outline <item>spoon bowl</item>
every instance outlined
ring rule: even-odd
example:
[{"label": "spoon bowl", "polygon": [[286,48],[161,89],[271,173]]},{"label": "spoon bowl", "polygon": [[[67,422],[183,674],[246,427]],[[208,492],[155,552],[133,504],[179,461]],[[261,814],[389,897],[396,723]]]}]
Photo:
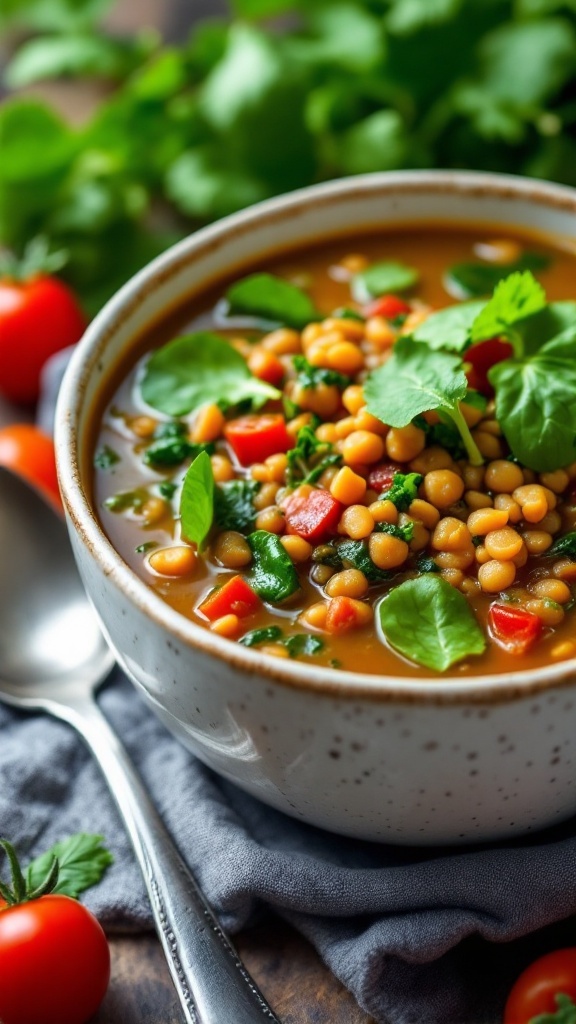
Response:
[{"label": "spoon bowl", "polygon": [[262,1020],[279,1023],[226,936],[176,848],[125,751],[94,700],[95,692],[115,664],[78,575],[63,519],[31,486],[0,466],[0,537],[3,541],[0,563],[0,700],[26,710],[41,709],[69,723],[81,734],[98,762],[120,811],[143,874],[157,928],[180,1001],[184,1020],[190,1024],[261,1024]]}]

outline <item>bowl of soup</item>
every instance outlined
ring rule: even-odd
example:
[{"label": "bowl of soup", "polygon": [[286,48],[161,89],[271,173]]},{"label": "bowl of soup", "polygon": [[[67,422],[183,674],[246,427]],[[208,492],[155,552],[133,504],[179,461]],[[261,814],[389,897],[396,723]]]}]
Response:
[{"label": "bowl of soup", "polygon": [[576,299],[576,191],[508,176],[453,172],[404,172],[364,176],[312,187],[253,207],[194,233],[142,270],[101,310],[72,357],[58,401],[56,439],[60,479],[72,543],[82,577],[117,659],[145,701],[173,733],[210,768],[277,809],[316,826],[363,839],[411,844],[486,841],[530,832],[566,818],[576,809],[573,769],[576,717]]}]

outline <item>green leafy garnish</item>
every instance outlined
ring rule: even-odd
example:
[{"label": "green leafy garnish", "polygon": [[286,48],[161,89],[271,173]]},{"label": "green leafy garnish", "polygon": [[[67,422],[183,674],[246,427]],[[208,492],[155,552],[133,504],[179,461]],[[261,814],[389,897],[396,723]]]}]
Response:
[{"label": "green leafy garnish", "polygon": [[388,500],[392,502],[399,511],[406,511],[412,502],[418,496],[418,489],[423,480],[423,475],[416,473],[403,474],[401,473],[395,473],[393,477],[391,487],[386,491],[380,494],[380,500]]},{"label": "green leafy garnish", "polygon": [[263,600],[273,603],[280,603],[299,589],[299,581],[297,572],[291,560],[285,550],[278,536],[263,530],[257,530],[248,536],[248,542],[253,553],[253,565],[248,578],[251,586]]},{"label": "green leafy garnish", "polygon": [[195,459],[203,450],[212,455],[214,448],[214,443],[193,443],[188,440],[188,429],[186,424],[177,423],[163,424],[155,433],[156,440],[146,448],[143,454],[143,460],[145,464],[154,467],[169,467],[181,464],[188,458]]},{"label": "green leafy garnish", "polygon": [[282,629],[275,625],[255,629],[248,632],[241,637],[238,642],[247,647],[256,646],[263,643],[274,642],[280,640],[283,635]]},{"label": "green leafy garnish", "polygon": [[485,302],[480,301],[455,304],[430,314],[416,329],[413,334],[413,338],[418,341],[426,342],[430,348],[456,352],[462,352],[469,346],[472,326],[479,314],[485,307]]},{"label": "green leafy garnish", "polygon": [[226,341],[217,335],[209,332],[198,332],[175,339],[154,352],[146,364],[140,386],[143,399],[151,406],[166,414],[177,417],[189,414],[208,402],[228,407],[247,401],[256,409],[268,400],[280,398],[280,393],[277,389],[253,376],[241,355]]},{"label": "green leafy garnish", "polygon": [[355,300],[361,303],[388,293],[393,293],[406,290],[414,286],[420,277],[416,269],[399,262],[388,261],[373,264],[362,271],[354,275],[351,283],[352,293]]},{"label": "green leafy garnish", "polygon": [[287,452],[288,467],[286,477],[288,487],[293,487],[301,483],[315,483],[326,469],[330,466],[339,464],[342,460],[341,454],[334,452],[332,444],[328,442],[322,442],[317,438],[313,428],[308,423],[298,431],[295,447]]},{"label": "green leafy garnish", "polygon": [[137,512],[141,509],[148,497],[148,494],[144,487],[132,491],[120,492],[105,499],[103,503],[108,510],[115,513],[119,513],[131,509]]},{"label": "green leafy garnish", "polygon": [[473,465],[481,465],[483,461],[459,407],[467,392],[468,386],[461,362],[457,357],[448,353],[430,350],[426,343],[403,337],[394,346],[392,355],[385,364],[370,374],[364,386],[364,390],[368,411],[392,427],[404,427],[423,412],[436,410],[452,422],[460,434],[470,461]]},{"label": "green leafy garnish", "polygon": [[59,865],[58,880],[52,892],[58,894],[66,895],[77,899],[82,892],[99,882],[107,869],[115,861],[112,855],[103,845],[103,837],[99,835],[80,833],[57,843],[45,853],[34,859],[28,866],[26,873],[27,884],[32,889],[39,885],[49,870],[55,858]]},{"label": "green leafy garnish", "polygon": [[290,658],[296,658],[302,656],[313,656],[320,652],[324,646],[323,640],[317,636],[307,633],[301,634],[293,634],[285,639],[284,644],[288,651]]},{"label": "green leafy garnish", "polygon": [[483,308],[473,322],[471,330],[472,343],[503,335],[514,344],[517,335],[513,328],[516,323],[544,309],[547,303],[545,291],[529,271],[514,273],[499,282],[490,301]]},{"label": "green leafy garnish", "polygon": [[309,296],[298,287],[283,279],[267,273],[257,273],[236,282],[227,290],[226,295],[230,313],[248,315],[270,322],[301,329],[312,321],[321,319],[323,315],[318,312]]},{"label": "green leafy garnish", "polygon": [[184,478],[180,502],[181,527],[184,539],[196,544],[200,550],[203,548],[214,518],[214,480],[210,458],[206,452],[202,452],[191,464]]},{"label": "green leafy garnish", "polygon": [[528,1024],[576,1024],[576,1005],[572,999],[567,995],[563,993],[557,993],[554,997],[557,1008],[554,1012],[539,1014],[531,1019]]},{"label": "green leafy garnish", "polygon": [[386,523],[378,523],[375,527],[375,531],[385,533],[391,536],[404,541],[409,544],[412,539],[414,532],[414,522],[411,520],[403,526]]},{"label": "green leafy garnish", "polygon": [[565,555],[573,559],[576,559],[576,532],[572,531],[561,537],[556,539],[547,553],[555,555]]},{"label": "green leafy garnish", "polygon": [[402,583],[381,600],[378,611],[381,629],[388,643],[408,659],[416,663],[440,672],[466,657],[481,654],[486,647],[486,640],[465,596],[439,576],[425,575]]},{"label": "green leafy garnish", "polygon": [[[392,571],[380,569],[370,558],[368,544],[361,540],[356,541],[346,539],[338,543],[334,549],[337,561],[334,568],[356,568],[362,572],[370,583],[381,583],[386,582],[393,577]],[[329,559],[323,559],[325,564],[331,564]]]},{"label": "green leafy garnish", "polygon": [[431,557],[424,555],[417,559],[417,566],[418,572],[422,574],[431,573],[440,573],[440,568]]},{"label": "green leafy garnish", "polygon": [[135,553],[143,554],[147,553],[157,547],[157,541],[148,541],[138,545],[135,549]]},{"label": "green leafy garnish", "polygon": [[162,497],[169,501],[174,495],[177,489],[177,485],[171,481],[162,481],[158,486],[159,493]]},{"label": "green leafy garnish", "polygon": [[537,253],[525,253],[518,261],[508,264],[484,263],[463,263],[455,265],[448,270],[445,280],[448,291],[456,297],[462,299],[488,295],[495,289],[501,280],[516,272],[529,271],[536,271],[547,268],[550,261],[548,257]]},{"label": "green leafy garnish", "polygon": [[93,462],[95,467],[104,470],[109,470],[120,461],[120,456],[111,448],[107,445],[104,445],[95,453]]},{"label": "green leafy garnish", "polygon": [[320,384],[335,385],[342,390],[346,388],[350,383],[350,378],[332,369],[323,367],[317,367],[310,364],[305,356],[298,355],[293,357],[293,364],[298,373],[297,382],[305,389],[314,389]]},{"label": "green leafy garnish", "polygon": [[216,524],[223,530],[235,530],[242,531],[252,526],[257,514],[253,502],[261,486],[260,482],[250,479],[238,479],[224,482],[216,486],[214,494],[214,515]]}]

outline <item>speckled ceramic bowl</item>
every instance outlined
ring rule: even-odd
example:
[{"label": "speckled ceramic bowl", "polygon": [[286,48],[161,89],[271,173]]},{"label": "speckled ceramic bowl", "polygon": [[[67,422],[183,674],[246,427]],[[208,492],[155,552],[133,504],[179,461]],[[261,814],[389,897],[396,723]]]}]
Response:
[{"label": "speckled ceramic bowl", "polygon": [[233,644],[184,619],[156,596],[125,564],[104,535],[90,503],[86,438],[92,410],[105,381],[145,326],[210,283],[284,247],[385,225],[435,220],[520,226],[576,240],[576,191],[512,177],[442,172],[409,172],[358,177],[311,188],[254,207],[197,232],[154,261],[123,288],[92,323],[69,365],[58,405],[56,439],[60,478],[74,550],[84,581],[116,656],[144,699],[173,733],[211,768],[277,809],[326,829],[370,840],[420,844],[496,839],[548,826],[576,812],[576,659],[539,670],[483,677],[429,680],[369,676],[282,660]]}]

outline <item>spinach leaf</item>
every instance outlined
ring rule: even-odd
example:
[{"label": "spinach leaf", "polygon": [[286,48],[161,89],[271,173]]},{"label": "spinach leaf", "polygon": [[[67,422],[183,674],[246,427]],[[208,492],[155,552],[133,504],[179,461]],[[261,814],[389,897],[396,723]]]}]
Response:
[{"label": "spinach leaf", "polygon": [[452,266],[445,275],[445,287],[450,294],[459,299],[466,299],[490,294],[501,280],[513,273],[527,270],[534,271],[545,269],[550,263],[549,257],[536,253],[524,253],[516,262],[504,265],[492,263],[462,263]]},{"label": "spinach leaf", "polygon": [[93,463],[95,467],[104,470],[109,470],[120,461],[120,456],[111,448],[107,445],[104,445],[95,452]]},{"label": "spinach leaf", "polygon": [[394,261],[387,261],[373,264],[353,276],[351,284],[352,293],[355,300],[362,303],[390,292],[404,291],[414,286],[420,277],[417,270],[402,263]]},{"label": "spinach leaf", "polygon": [[530,271],[516,272],[500,281],[496,287],[493,296],[480,312],[472,324],[471,339],[473,343],[494,337],[504,335],[514,344],[517,336],[513,328],[516,323],[544,309],[547,304],[545,291]]},{"label": "spinach leaf", "polygon": [[469,345],[472,326],[485,304],[482,300],[473,302],[461,303],[434,312],[422,323],[417,327],[413,334],[415,340],[425,342],[433,349],[438,349],[456,352],[462,352]]},{"label": "spinach leaf", "polygon": [[235,282],[225,293],[231,314],[237,313],[254,316],[269,322],[277,323],[302,330],[310,321],[321,320],[323,315],[318,312],[309,296],[298,287],[283,279],[267,273],[257,273]]},{"label": "spinach leaf", "polygon": [[[363,572],[370,583],[381,583],[390,580],[393,575],[392,571],[379,569],[370,557],[367,542],[360,540],[344,540],[339,542],[334,550],[336,558],[340,561],[333,567],[356,568]],[[326,564],[331,564],[328,557],[322,560]]]},{"label": "spinach leaf", "polygon": [[147,447],[143,454],[143,460],[146,465],[154,467],[169,467],[179,465],[188,458],[195,459],[202,451],[212,454],[215,447],[213,443],[191,443],[183,436],[176,434],[162,437]]},{"label": "spinach leaf", "polygon": [[426,343],[415,341],[409,338],[401,338],[394,346],[392,355],[385,364],[370,374],[365,383],[364,390],[368,411],[388,425],[395,427],[405,426],[425,411],[436,410],[452,421],[462,437],[470,462],[474,465],[480,465],[484,462],[471,435],[459,407],[459,402],[465,397],[468,387],[460,359],[453,355],[430,349]]},{"label": "spinach leaf", "polygon": [[376,524],[375,531],[384,533],[388,535],[404,541],[409,544],[412,539],[414,532],[414,522],[411,520],[403,526],[395,525],[396,524],[382,523]]},{"label": "spinach leaf", "polygon": [[481,654],[486,646],[485,638],[464,595],[438,576],[425,575],[401,584],[392,590],[379,604],[379,620],[382,631],[388,643],[396,650],[412,661],[440,672],[466,657]]},{"label": "spinach leaf", "polygon": [[547,343],[531,357],[506,360],[493,366],[487,375],[496,392],[496,415],[510,448],[520,462],[538,472],[552,471],[573,462],[576,452],[576,404],[573,397],[576,392],[576,325]]},{"label": "spinach leaf", "polygon": [[256,646],[262,643],[275,642],[283,637],[282,629],[278,626],[272,625],[270,626],[255,629],[248,632],[241,637],[238,642],[247,647],[251,647]]},{"label": "spinach leaf", "polygon": [[419,487],[423,480],[423,475],[416,473],[403,474],[401,473],[395,473],[392,481],[392,485],[390,489],[380,495],[380,500],[390,500],[396,507],[400,511],[405,511],[417,496]]},{"label": "spinach leaf", "polygon": [[540,349],[544,344],[571,327],[576,326],[576,302],[570,301],[551,302],[544,309],[515,326],[522,339],[525,354],[532,354]]},{"label": "spinach leaf", "polygon": [[555,555],[565,555],[573,559],[576,558],[576,531],[571,531],[561,537],[557,538],[547,553]]},{"label": "spinach leaf", "polygon": [[312,656],[320,652],[324,646],[323,640],[319,637],[309,633],[293,634],[286,638],[283,642],[288,651],[290,658],[296,658],[300,656]]},{"label": "spinach leaf", "polygon": [[259,482],[249,479],[237,479],[224,482],[216,486],[214,495],[215,503],[214,511],[216,524],[223,530],[233,530],[242,531],[252,526],[257,514],[253,502],[261,486]]},{"label": "spinach leaf", "polygon": [[277,389],[253,376],[241,355],[226,341],[217,335],[209,332],[198,332],[175,339],[154,352],[147,362],[140,385],[142,397],[147,404],[169,415],[180,416],[193,412],[206,403],[214,403],[230,407],[249,400],[254,408],[260,406],[269,399],[280,398],[280,393]]},{"label": "spinach leaf", "polygon": [[263,530],[257,530],[248,536],[248,542],[252,550],[254,559],[249,581],[252,587],[263,600],[273,603],[279,603],[287,598],[299,589],[298,575],[278,536]]},{"label": "spinach leaf", "polygon": [[350,383],[350,378],[334,370],[323,367],[317,367],[310,364],[305,356],[298,355],[293,357],[293,364],[298,374],[297,381],[304,389],[312,389],[316,387],[320,384],[335,385],[342,390],[346,388]]},{"label": "spinach leaf", "polygon": [[181,526],[184,539],[196,544],[200,551],[203,547],[213,522],[214,510],[214,480],[210,458],[206,452],[202,452],[191,464],[184,478],[182,489],[180,504]]}]

